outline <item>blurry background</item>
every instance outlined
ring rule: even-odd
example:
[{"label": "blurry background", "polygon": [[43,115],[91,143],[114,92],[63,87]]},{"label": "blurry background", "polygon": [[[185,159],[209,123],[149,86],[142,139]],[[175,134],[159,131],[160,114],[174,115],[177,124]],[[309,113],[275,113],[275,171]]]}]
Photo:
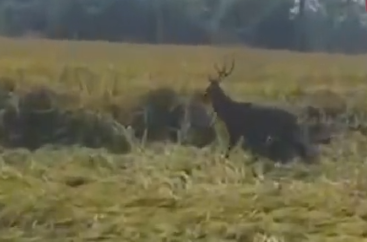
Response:
[{"label": "blurry background", "polygon": [[61,39],[102,40],[147,43],[200,44],[244,44],[248,46],[276,49],[287,49],[303,51],[319,51],[353,53],[359,53],[367,51],[367,26],[365,5],[364,0],[211,0],[97,0],[0,0],[0,35],[16,37],[43,37]]}]

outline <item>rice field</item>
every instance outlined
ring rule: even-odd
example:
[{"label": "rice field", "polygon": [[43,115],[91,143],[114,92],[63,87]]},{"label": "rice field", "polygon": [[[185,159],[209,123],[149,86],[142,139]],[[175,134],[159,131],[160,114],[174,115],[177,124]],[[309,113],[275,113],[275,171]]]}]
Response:
[{"label": "rice field", "polygon": [[[228,161],[220,157],[225,148],[225,139],[201,149],[166,143],[136,144],[130,153],[122,155],[113,154],[103,149],[91,149],[74,146],[55,149],[47,146],[33,152],[23,149],[1,149],[0,166],[0,241],[150,241],[277,242],[310,241],[314,242],[367,241],[367,188],[366,137],[359,133],[349,133],[335,139],[331,145],[323,146],[319,162],[311,165],[296,163],[285,166],[276,166],[268,161],[254,162],[250,155],[237,148]],[[11,78],[20,93],[38,85],[45,85],[64,93],[77,95],[77,99],[65,98],[63,105],[107,113],[111,104],[118,105],[122,113],[137,102],[139,95],[154,88],[167,86],[183,93],[196,92],[205,89],[207,76],[214,73],[213,64],[222,62],[225,57],[237,59],[234,74],[223,83],[223,87],[234,99],[260,102],[297,104],[303,98],[319,90],[331,91],[362,111],[366,105],[367,83],[366,56],[333,55],[320,53],[309,54],[241,48],[194,46],[116,44],[104,42],[51,41],[39,39],[19,40],[2,38],[0,42],[0,78]],[[335,103],[324,97],[317,101]]]}]

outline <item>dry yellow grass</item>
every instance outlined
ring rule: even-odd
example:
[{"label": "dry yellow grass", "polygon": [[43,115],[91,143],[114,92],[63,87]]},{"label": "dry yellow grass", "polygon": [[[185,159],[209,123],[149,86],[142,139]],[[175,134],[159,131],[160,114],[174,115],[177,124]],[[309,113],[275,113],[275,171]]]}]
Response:
[{"label": "dry yellow grass", "polygon": [[[144,150],[136,149],[128,155],[114,156],[102,150],[91,150],[80,148],[53,150],[45,148],[33,153],[22,150],[13,151],[3,150],[0,163],[0,241],[234,241],[239,242],[292,241],[365,241],[367,236],[367,192],[366,138],[356,134],[340,138],[332,145],[325,148],[320,163],[309,166],[296,163],[287,167],[275,167],[270,164],[261,162],[254,164],[246,153],[236,151],[229,162],[220,158],[223,147],[216,145],[203,149],[157,144],[148,146]],[[326,88],[351,98],[362,107],[365,103],[367,71],[365,67],[367,56],[356,57],[321,54],[297,54],[289,52],[204,47],[162,46],[38,40],[20,40],[0,39],[0,76],[11,76],[17,82],[19,90],[26,89],[35,84],[44,84],[70,92],[75,91],[81,98],[81,105],[99,109],[112,100],[125,104],[131,102],[144,90],[162,85],[168,85],[180,90],[203,89],[206,84],[206,77],[212,70],[213,63],[221,61],[224,55],[234,55],[237,60],[237,67],[233,75],[223,86],[235,98],[273,101],[296,96],[308,90]],[[74,75],[77,68],[80,75]]]}]

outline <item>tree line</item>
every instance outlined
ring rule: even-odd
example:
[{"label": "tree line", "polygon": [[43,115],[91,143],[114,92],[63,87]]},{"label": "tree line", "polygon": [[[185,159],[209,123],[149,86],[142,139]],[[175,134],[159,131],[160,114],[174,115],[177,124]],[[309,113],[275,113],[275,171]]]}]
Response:
[{"label": "tree line", "polygon": [[244,44],[248,46],[273,49],[285,49],[303,51],[318,51],[352,53],[361,53],[367,51],[367,15],[363,1],[353,0],[202,0],[62,0],[0,0],[0,35],[13,37],[38,36],[54,39],[100,40],[144,43],[203,44]]}]

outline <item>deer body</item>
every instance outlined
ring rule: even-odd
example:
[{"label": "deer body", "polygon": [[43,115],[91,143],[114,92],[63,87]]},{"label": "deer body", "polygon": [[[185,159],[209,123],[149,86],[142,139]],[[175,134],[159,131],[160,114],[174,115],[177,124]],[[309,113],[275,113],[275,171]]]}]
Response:
[{"label": "deer body", "polygon": [[217,79],[209,78],[210,84],[206,91],[206,95],[208,96],[217,115],[224,123],[229,135],[229,141],[227,150],[225,156],[228,157],[231,150],[237,143],[242,136],[246,146],[255,154],[265,156],[273,160],[287,161],[297,155],[307,158],[309,148],[307,142],[302,134],[301,129],[297,122],[297,117],[291,113],[279,108],[256,105],[248,102],[238,102],[233,100],[227,96],[219,84],[222,79],[230,74],[234,66],[234,62],[231,71],[227,73],[226,69],[218,70],[219,76]]}]

